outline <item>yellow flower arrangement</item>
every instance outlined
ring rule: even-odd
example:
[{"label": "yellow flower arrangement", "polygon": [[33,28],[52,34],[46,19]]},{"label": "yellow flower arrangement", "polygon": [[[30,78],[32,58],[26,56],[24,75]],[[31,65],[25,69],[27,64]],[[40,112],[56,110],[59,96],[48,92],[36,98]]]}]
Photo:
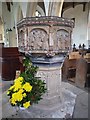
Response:
[{"label": "yellow flower arrangement", "polygon": [[36,75],[35,75],[37,72],[38,67],[33,65],[30,60],[31,59],[26,58],[24,61],[25,71],[22,73],[21,73],[19,77],[15,79],[12,86],[8,89],[7,93],[8,97],[9,95],[10,97],[9,103],[10,102],[12,106],[18,106],[26,108],[30,107],[33,103],[38,103],[39,100],[42,99],[41,97],[45,92],[46,91],[45,82],[36,77]]},{"label": "yellow flower arrangement", "polygon": [[[11,105],[16,105],[21,104],[21,107],[23,104],[23,107],[28,108],[30,105],[30,101],[27,102],[26,99],[28,92],[29,94],[32,89],[32,86],[29,84],[31,83],[25,82],[23,77],[18,77],[18,78],[14,80],[14,82],[13,86],[10,87],[7,92],[7,95],[10,95],[10,101]],[[23,101],[26,101],[24,104]]]}]

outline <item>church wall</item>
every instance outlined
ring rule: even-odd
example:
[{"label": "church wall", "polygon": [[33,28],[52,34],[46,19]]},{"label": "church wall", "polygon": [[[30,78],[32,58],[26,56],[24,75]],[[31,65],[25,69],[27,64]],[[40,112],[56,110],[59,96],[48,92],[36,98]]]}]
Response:
[{"label": "church wall", "polygon": [[63,17],[70,18],[75,18],[75,26],[73,30],[72,41],[72,46],[75,42],[77,48],[79,45],[79,44],[83,44],[83,42],[86,46],[87,47],[88,47],[87,32],[87,22],[88,16],[87,18],[88,14],[88,7],[86,4],[86,8],[84,12],[83,9],[83,5],[79,5],[75,6],[75,8],[71,8],[65,11],[63,15]]},{"label": "church wall", "polygon": [[[18,15],[16,15],[20,13],[18,13],[19,3],[14,3],[13,6],[11,4],[11,11],[10,13],[7,9],[6,3],[4,1],[2,4],[2,14],[3,12],[2,16],[4,24],[3,28],[4,26],[4,37],[3,42],[4,40],[4,46],[7,47],[16,47],[17,45],[17,40],[16,29],[16,25],[18,20],[16,19],[18,19]],[[8,30],[12,29],[11,30],[11,31]]]},{"label": "church wall", "polygon": [[10,28],[10,23],[11,19],[10,21],[11,16],[10,18],[10,13],[11,12],[7,11],[7,7],[5,3],[3,1],[2,6],[2,17],[3,21],[4,25],[3,23],[4,27],[4,36],[3,40],[5,44],[5,47],[7,43],[8,45],[9,38],[8,40],[9,36],[6,30],[9,28]]},{"label": "church wall", "polygon": [[88,15],[88,46],[90,49],[90,1],[88,5],[89,10]]},{"label": "church wall", "polygon": [[[31,11],[35,11],[38,7],[37,4],[35,4],[34,8],[32,3],[32,6],[30,3],[29,7],[26,3],[24,7],[24,4],[21,5],[20,3],[14,3],[13,7],[12,5],[12,10],[10,13],[7,9],[7,7],[5,3],[2,3],[2,14],[3,12],[2,16],[4,23],[4,36],[5,42],[9,41],[9,46],[17,46],[17,38],[16,33],[13,28],[17,23],[18,19],[17,21],[18,7],[16,7],[20,5],[22,11],[23,17],[32,15],[33,14],[35,13],[33,12]],[[86,5],[86,8],[84,12],[83,9],[83,5],[78,5],[73,8],[70,8],[66,10],[63,14],[63,17],[68,18],[75,18],[75,26],[73,30],[72,40],[72,44],[74,44],[75,42],[76,46],[77,48],[81,42],[82,45],[83,43],[87,46],[85,47],[88,47],[88,43],[90,39],[89,35],[87,34],[89,33],[87,28],[88,22],[88,5]],[[13,31],[12,32],[8,31],[10,32],[6,33],[6,29],[10,29],[10,27]],[[31,13],[26,12],[28,11]],[[46,14],[47,16],[47,11]],[[35,7],[36,5],[37,7]]]}]

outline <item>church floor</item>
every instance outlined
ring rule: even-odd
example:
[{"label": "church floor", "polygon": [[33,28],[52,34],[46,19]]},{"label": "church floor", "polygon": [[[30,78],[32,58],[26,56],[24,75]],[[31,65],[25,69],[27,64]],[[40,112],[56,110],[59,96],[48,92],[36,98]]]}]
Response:
[{"label": "church floor", "polygon": [[[88,118],[88,100],[89,92],[88,94],[87,90],[78,88],[71,84],[67,82],[62,82],[62,87],[63,87],[68,90],[73,92],[73,93],[77,95],[75,104],[73,113],[72,117],[75,118]],[[8,113],[10,117],[11,116],[10,118],[27,118],[28,114],[31,114],[27,112],[29,111],[21,111],[17,112],[16,109],[14,109],[11,107],[9,105],[8,108],[4,108],[6,104],[8,105],[8,99],[6,93],[6,91],[9,87],[12,82],[13,81],[3,81],[2,84],[0,80],[0,88],[2,88],[2,91],[0,91],[0,95],[1,97],[2,95],[2,100],[0,96],[0,104],[2,105],[2,112],[1,112],[0,113],[1,115],[0,116],[1,118],[8,115]],[[70,116],[67,115],[68,119]],[[0,106],[0,112],[1,110],[1,108]],[[7,109],[7,113],[6,111]]]}]

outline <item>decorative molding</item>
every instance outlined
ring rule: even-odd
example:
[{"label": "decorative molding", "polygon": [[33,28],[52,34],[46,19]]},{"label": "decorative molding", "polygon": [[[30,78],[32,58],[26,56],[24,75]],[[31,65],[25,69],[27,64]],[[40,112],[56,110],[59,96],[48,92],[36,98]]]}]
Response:
[{"label": "decorative molding", "polygon": [[74,21],[69,19],[53,16],[45,16],[41,17],[30,17],[24,18],[17,24],[18,34],[18,43],[19,51],[24,51],[32,53],[43,53],[47,56],[53,56],[58,53],[63,52],[68,52],[71,48],[71,33],[72,29],[74,26]]}]

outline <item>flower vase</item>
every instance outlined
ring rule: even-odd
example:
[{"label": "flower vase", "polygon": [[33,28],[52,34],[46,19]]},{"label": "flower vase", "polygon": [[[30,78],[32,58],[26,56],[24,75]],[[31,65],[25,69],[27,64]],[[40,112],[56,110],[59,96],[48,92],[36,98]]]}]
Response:
[{"label": "flower vase", "polygon": [[20,106],[19,109],[21,110],[25,110],[26,108]]}]

